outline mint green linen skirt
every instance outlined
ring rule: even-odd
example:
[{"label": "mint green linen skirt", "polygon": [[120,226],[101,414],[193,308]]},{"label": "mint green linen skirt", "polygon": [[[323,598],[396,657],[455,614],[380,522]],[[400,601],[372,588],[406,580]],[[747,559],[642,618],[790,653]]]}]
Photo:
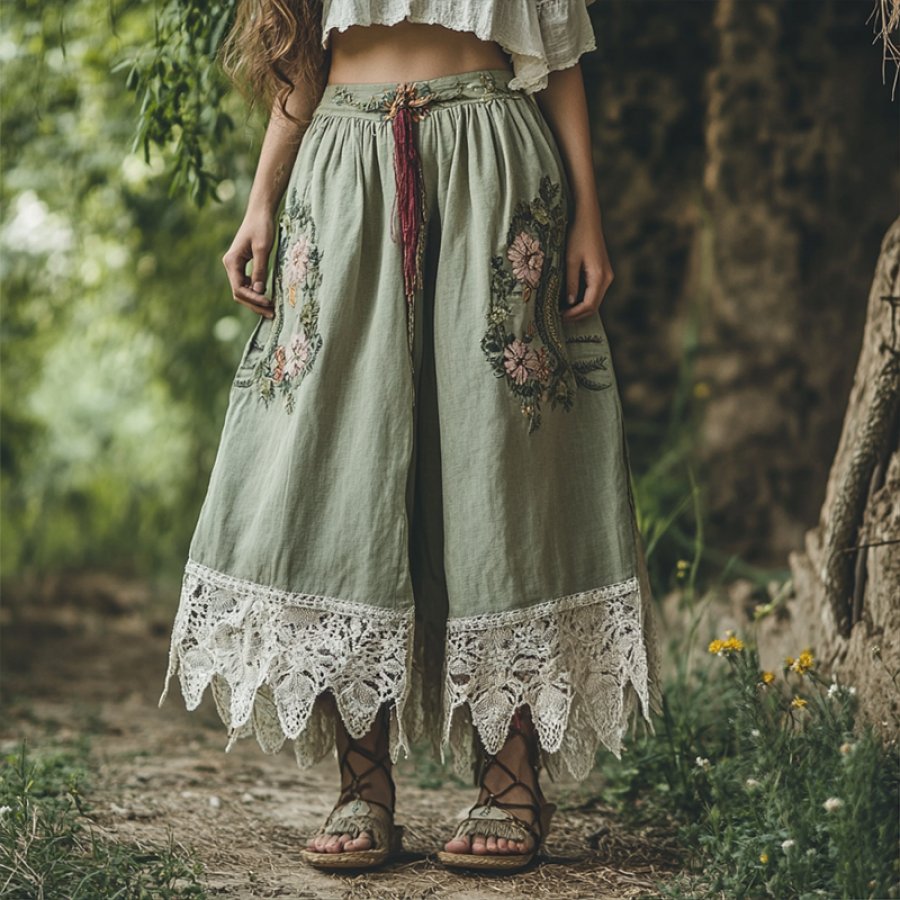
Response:
[{"label": "mint green linen skirt", "polygon": [[449,748],[457,772],[468,775],[477,753],[499,751],[516,708],[529,705],[549,777],[585,778],[601,744],[619,757],[629,724],[660,709],[658,633],[634,505],[621,405],[607,336],[599,314],[583,322],[565,322],[565,237],[573,202],[556,142],[533,96],[507,87],[512,72],[485,70],[406,84],[329,84],[301,143],[286,191],[270,285],[276,316],[256,322],[235,375],[218,450],[188,555],[163,695],[177,672],[188,709],[197,708],[208,684],[230,740],[254,735],[265,752],[277,752],[288,739],[302,768],[333,752],[336,714],[355,738],[369,730],[381,704],[389,706],[391,758],[422,737],[443,760]]}]

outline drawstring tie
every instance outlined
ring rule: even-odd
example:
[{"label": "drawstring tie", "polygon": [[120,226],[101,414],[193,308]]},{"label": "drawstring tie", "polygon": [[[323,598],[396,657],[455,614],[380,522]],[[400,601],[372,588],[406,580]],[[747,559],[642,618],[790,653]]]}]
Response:
[{"label": "drawstring tie", "polygon": [[414,342],[414,314],[416,290],[422,287],[422,260],[424,249],[426,210],[423,171],[417,147],[415,123],[425,118],[430,111],[429,104],[435,96],[430,92],[419,97],[416,83],[400,83],[386,105],[385,120],[392,122],[394,145],[394,163],[396,194],[391,217],[391,239],[400,243],[403,263],[404,292],[406,297],[409,352],[412,356]]}]

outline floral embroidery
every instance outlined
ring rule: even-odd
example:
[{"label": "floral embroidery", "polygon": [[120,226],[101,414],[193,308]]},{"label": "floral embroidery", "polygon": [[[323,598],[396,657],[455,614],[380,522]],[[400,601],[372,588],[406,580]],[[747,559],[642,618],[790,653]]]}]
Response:
[{"label": "floral embroidery", "polygon": [[[276,260],[275,289],[275,314],[270,334],[263,347],[254,344],[249,351],[262,351],[262,357],[247,373],[236,378],[235,385],[239,387],[255,386],[267,407],[277,394],[281,394],[287,413],[294,412],[294,389],[310,371],[322,345],[322,337],[318,330],[319,307],[317,294],[321,279],[321,258],[317,243],[316,230],[308,204],[299,200],[296,184],[290,190],[280,224],[280,240]],[[289,314],[285,307],[285,300],[291,309],[297,311]]]},{"label": "floral embroidery", "polygon": [[539,283],[544,256],[539,240],[524,231],[516,236],[509,248],[507,255],[512,264],[513,273],[516,279],[532,288],[536,287]]},{"label": "floral embroidery", "polygon": [[[540,427],[542,404],[571,410],[578,385],[595,391],[610,388],[612,381],[599,382],[587,377],[590,373],[607,369],[607,357],[601,354],[582,359],[572,355],[567,344],[602,344],[605,338],[599,334],[565,334],[558,304],[561,291],[561,259],[566,223],[560,185],[545,174],[541,179],[538,196],[530,201],[521,201],[514,212],[506,240],[506,253],[494,256],[491,261],[491,305],[487,313],[488,329],[481,340],[481,346],[496,376],[504,378],[513,394],[520,400],[523,414],[529,418],[528,434]],[[517,335],[508,330],[507,322],[516,306],[529,303],[533,297],[535,309],[523,335]]]}]

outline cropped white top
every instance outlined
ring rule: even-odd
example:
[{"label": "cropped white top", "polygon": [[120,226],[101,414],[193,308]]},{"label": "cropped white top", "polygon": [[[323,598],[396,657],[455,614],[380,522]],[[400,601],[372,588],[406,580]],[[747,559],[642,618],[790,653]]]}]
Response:
[{"label": "cropped white top", "polygon": [[436,24],[458,31],[472,32],[481,39],[497,42],[510,56],[514,74],[508,86],[530,93],[546,88],[548,72],[573,66],[582,54],[597,47],[587,7],[595,0],[323,0],[322,47],[327,48],[331,29],[343,31],[352,25],[392,25],[406,19],[412,22]]}]

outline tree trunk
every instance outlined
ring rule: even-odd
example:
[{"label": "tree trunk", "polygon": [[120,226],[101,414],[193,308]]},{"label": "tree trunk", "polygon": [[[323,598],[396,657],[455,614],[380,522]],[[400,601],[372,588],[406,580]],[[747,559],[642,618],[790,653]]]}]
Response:
[{"label": "tree trunk", "polygon": [[782,655],[795,655],[804,645],[813,647],[820,666],[843,682],[855,684],[863,716],[887,736],[897,736],[900,719],[900,218],[885,234],[869,298],[863,343],[836,456],[832,464],[818,526],[806,533],[805,552],[793,552],[788,556],[794,583],[794,597],[789,601],[790,627],[785,630],[773,623],[768,643],[760,633],[760,646],[771,659],[770,668],[779,668]]}]

